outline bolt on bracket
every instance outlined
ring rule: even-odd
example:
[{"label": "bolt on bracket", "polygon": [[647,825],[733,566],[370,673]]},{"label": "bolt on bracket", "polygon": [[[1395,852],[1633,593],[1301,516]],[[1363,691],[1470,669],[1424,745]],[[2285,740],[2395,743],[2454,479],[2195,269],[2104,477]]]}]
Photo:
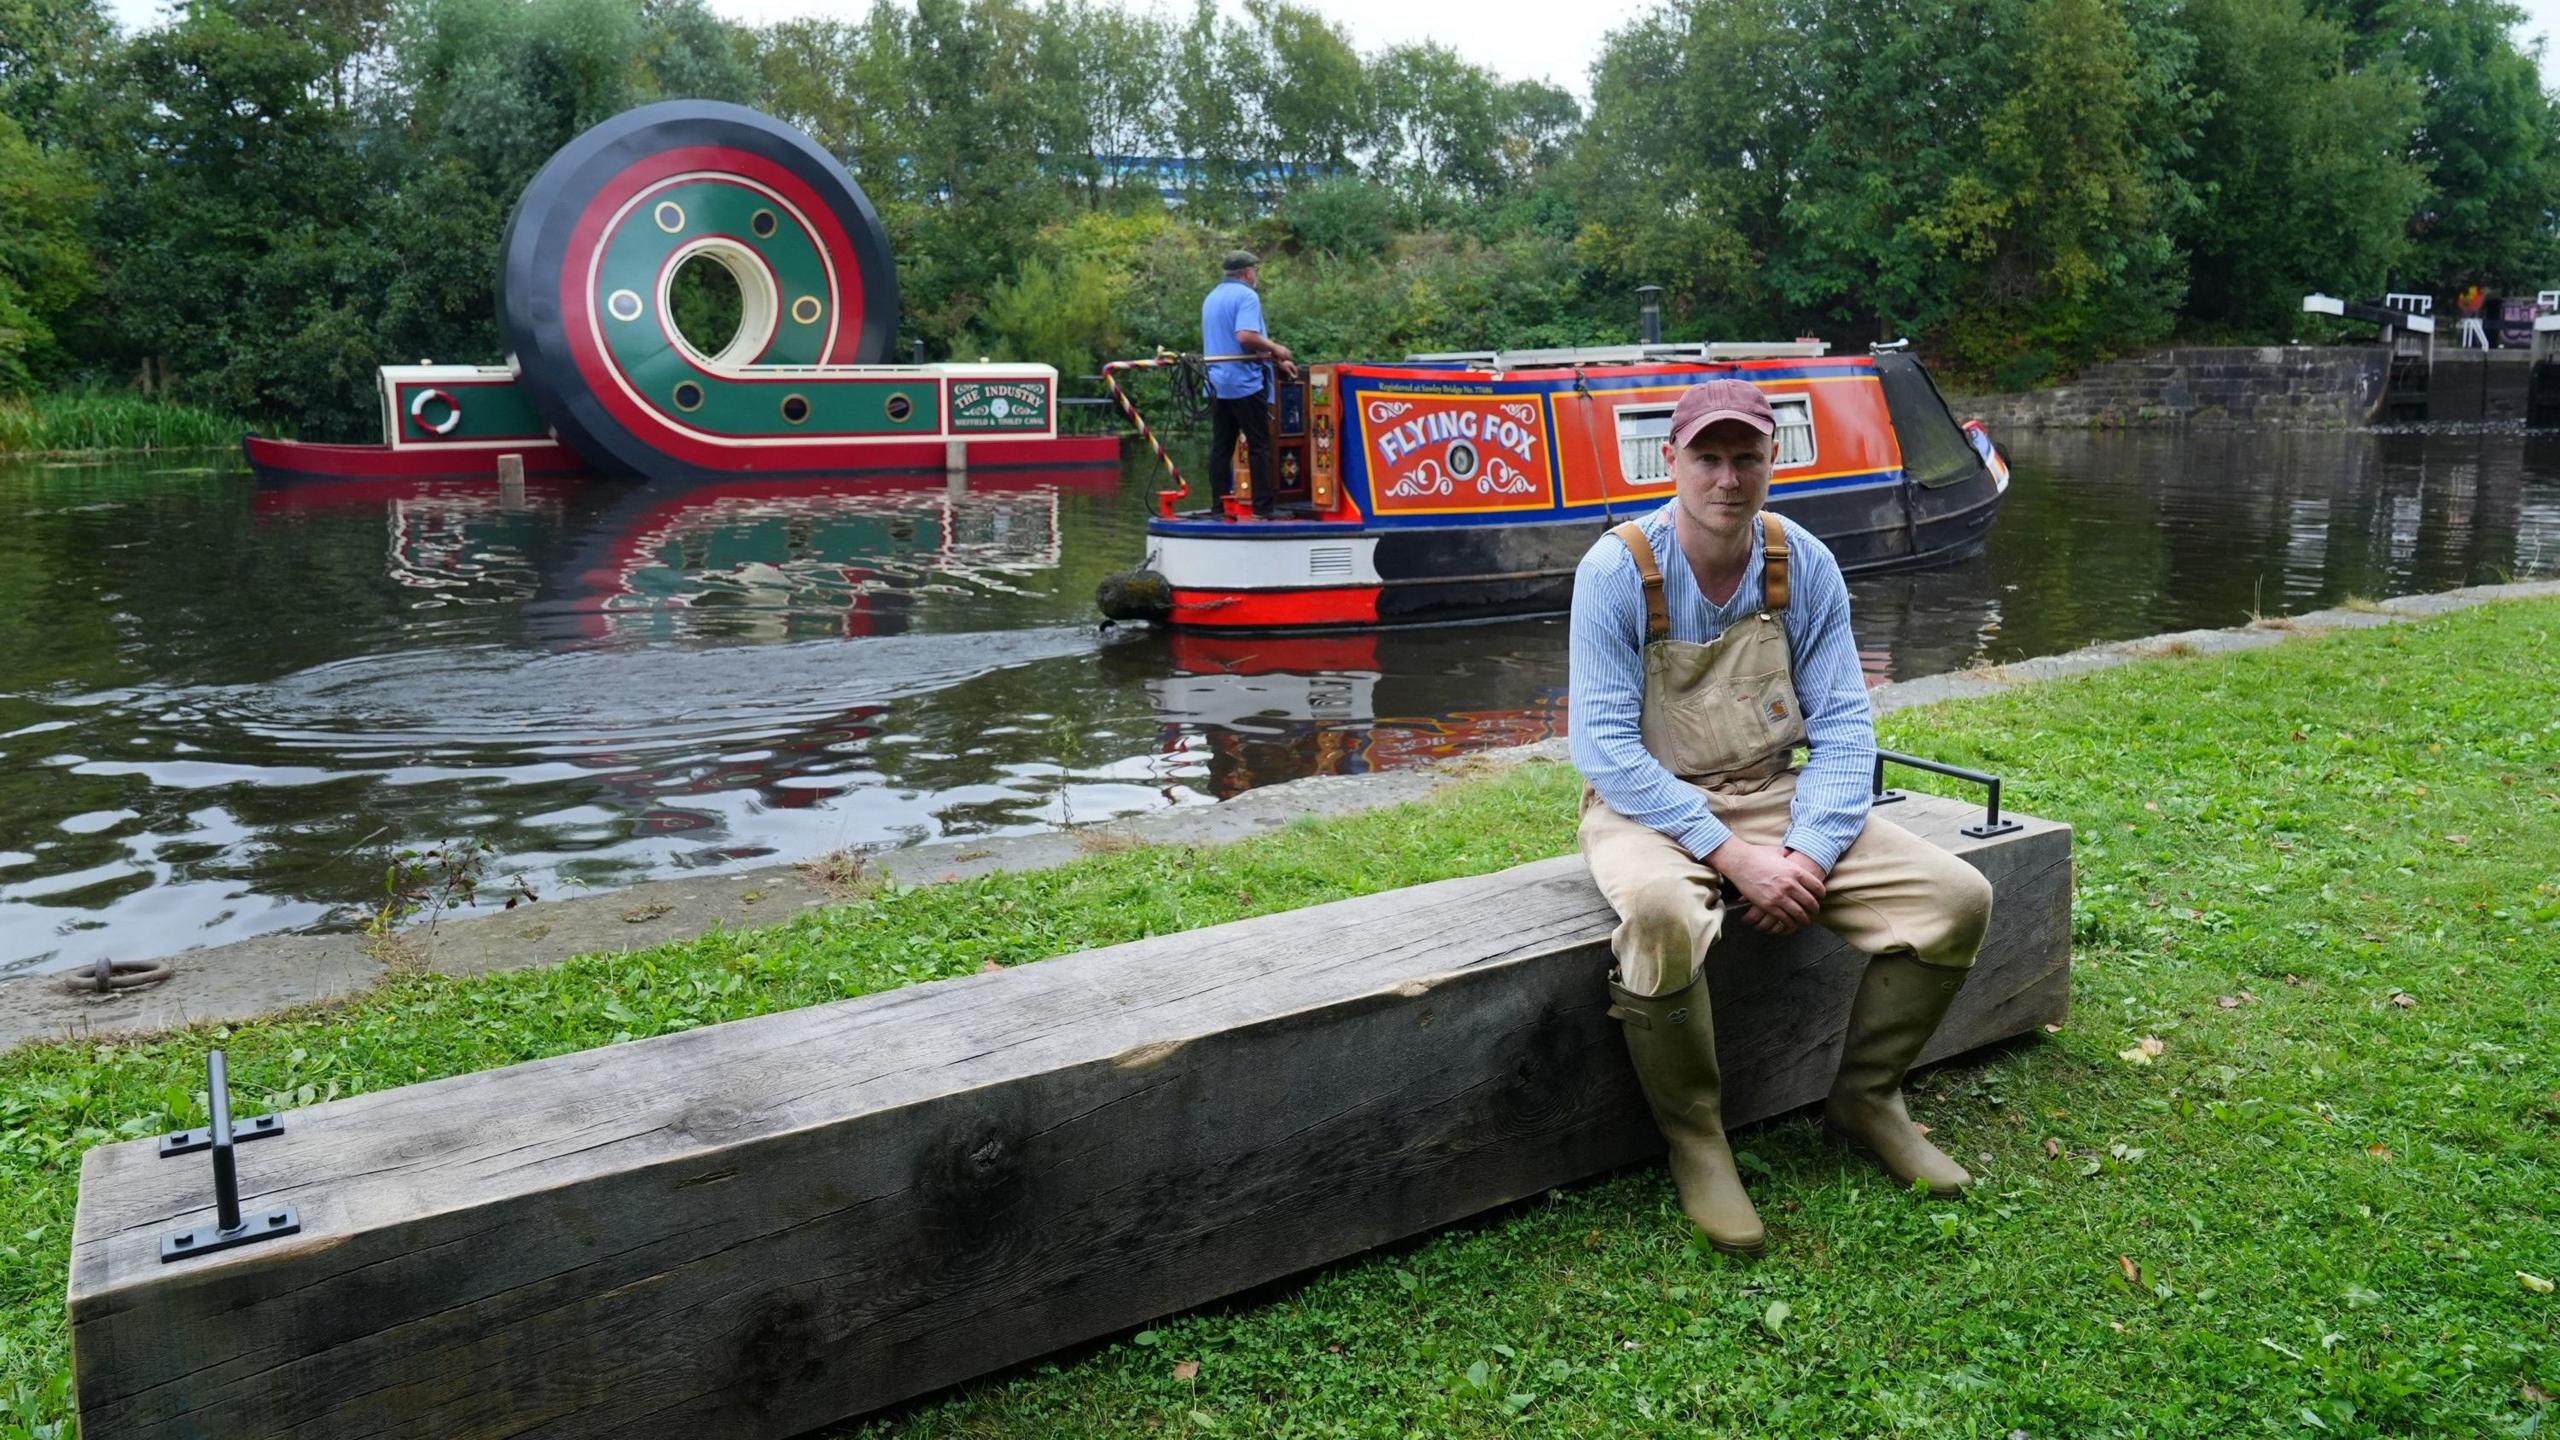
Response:
[{"label": "bolt on bracket", "polygon": [[172,1133],[162,1139],[160,1153],[164,1158],[203,1149],[211,1152],[216,1200],[215,1223],[191,1229],[165,1233],[161,1238],[160,1258],[165,1263],[224,1250],[299,1232],[301,1225],[294,1206],[272,1206],[244,1216],[239,1202],[235,1141],[283,1132],[280,1118],[265,1116],[235,1133],[230,1114],[226,1056],[218,1049],[208,1053],[208,1100],[211,1123],[204,1131]]}]

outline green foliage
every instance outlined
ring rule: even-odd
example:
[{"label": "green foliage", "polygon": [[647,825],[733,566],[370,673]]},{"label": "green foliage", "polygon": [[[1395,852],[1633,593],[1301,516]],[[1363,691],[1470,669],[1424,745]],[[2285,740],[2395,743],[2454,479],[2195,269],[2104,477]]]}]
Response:
[{"label": "green foliage", "polygon": [[[1722,0],[1661,7],[1614,36],[1594,72],[1592,109],[1570,167],[1582,218],[1573,246],[1582,263],[1619,295],[1645,283],[1662,285],[1668,336],[1760,332],[1784,308],[1834,309],[1833,294],[1855,295],[1888,279],[1863,260],[1842,262],[1842,274],[1788,284],[1795,272],[1825,267],[1817,247],[1783,233],[1780,215],[1792,214],[1800,231],[1818,237],[1836,222],[1807,171],[1808,74],[1814,36],[1791,19],[1786,0]],[[1894,154],[1903,136],[1891,130],[1865,136],[1874,163],[1845,158],[1830,162],[1886,184],[1932,157]],[[1868,222],[1850,214],[1836,223],[1850,230]],[[1791,195],[1785,176],[1806,175]]]},{"label": "green foliage", "polygon": [[[364,928],[378,958],[396,955],[402,930],[423,914],[426,928],[431,931],[444,915],[475,904],[494,852],[482,838],[474,836],[444,842],[425,849],[402,848],[386,856],[383,897],[368,914]],[[515,875],[507,881],[502,908],[508,910],[539,899],[524,876]]]},{"label": "green foliage", "polygon": [[1367,258],[1382,255],[1396,235],[1396,202],[1392,193],[1376,182],[1346,175],[1329,178],[1289,193],[1278,205],[1278,218],[1297,248],[1342,259]]},{"label": "green foliage", "polygon": [[2067,363],[2163,334],[2175,314],[2184,276],[2163,227],[2180,212],[2186,190],[2168,169],[2185,129],[2182,71],[2193,43],[2154,7],[2113,0],[1965,0],[1952,6],[1908,0],[1735,0],[1668,7],[1614,46],[1596,78],[1579,251],[1627,285],[1650,279],[1668,287],[1671,314],[1717,328],[1782,326],[1808,312],[1857,336],[1919,335],[1962,371],[1983,373],[2031,354]]},{"label": "green foliage", "polygon": [[1304,175],[1348,173],[1354,151],[1369,139],[1372,114],[1371,77],[1345,36],[1312,10],[1270,0],[1251,0],[1251,14],[1268,49],[1267,90],[1263,105],[1266,132],[1261,154]]},{"label": "green foliage", "polygon": [[61,327],[79,311],[95,282],[83,233],[94,190],[68,154],[41,151],[29,142],[15,119],[0,111],[0,396],[19,393],[67,368],[68,358],[59,341]]},{"label": "green foliage", "polygon": [[[1748,1266],[1696,1253],[1658,1165],[1602,1178],[1038,1365],[976,1382],[834,1435],[1843,1435],[2536,1434],[2549,1414],[2555,1298],[2518,1278],[2560,1276],[2549,1198],[2560,1175],[2560,1076],[2544,1033],[2560,899],[2547,859],[2560,844],[2560,731],[2542,701],[2560,682],[2560,604],[2529,601],[2214,659],[2166,659],[1886,718],[1888,745],[2009,774],[2018,804],[2075,827],[2072,1010],[2060,1033],[1923,1071],[1911,1106],[1985,1183],[1955,1203],[1893,1193],[1798,1116],[1741,1131],[1738,1159],[1772,1228],[1772,1256]],[[345,1006],[155,1038],[30,1046],[0,1063],[0,1435],[60,1436],[71,1420],[63,1284],[81,1152],[202,1120],[203,1051],[225,1046],[243,1115],[497,1067],[1572,852],[1576,778],[1567,766],[1537,763],[1394,810],[1313,822],[1214,850],[1136,846],[1046,871],[924,887],[887,886],[775,927],[474,979],[408,974]]]},{"label": "green foliage", "polygon": [[995,340],[994,353],[999,358],[1046,363],[1068,378],[1094,374],[1101,362],[1123,348],[1117,326],[1117,285],[1114,275],[1100,260],[1085,256],[1054,262],[1036,256],[1026,261],[1013,279],[996,287],[985,310],[984,325]]},{"label": "green foliage", "polygon": [[2366,66],[2409,75],[2419,83],[2424,110],[2409,147],[2432,189],[2411,221],[2417,285],[2450,290],[2476,281],[2505,291],[2546,286],[2556,263],[2552,214],[2560,199],[2560,110],[2543,90],[2535,60],[2518,49],[2512,35],[2525,13],[2505,0],[2326,0],[2323,9],[2341,12],[2358,37],[2355,50]]},{"label": "green foliage", "polygon": [[1442,45],[1426,44],[1391,47],[1372,64],[1369,83],[1379,103],[1373,163],[1377,175],[1439,216],[1459,206],[1489,200],[1522,183],[1554,157],[1579,114],[1570,96],[1538,82],[1504,83]]},{"label": "green foliage", "polygon": [[670,283],[670,312],[677,332],[702,355],[719,356],[737,335],[744,321],[744,297],[734,274],[710,256],[694,256],[678,267]]},{"label": "green foliage", "polygon": [[1676,0],[1617,35],[1595,74],[1592,111],[1571,166],[1582,215],[1577,252],[1616,289],[1650,281],[1668,287],[1669,312],[1687,333],[1780,332],[1809,323],[1845,340],[1912,334],[1959,374],[2020,384],[2159,338],[2181,323],[2220,334],[2277,338],[2293,333],[2302,292],[2376,290],[2415,236],[2427,285],[2477,277],[2510,289],[2534,288],[2552,262],[2553,113],[2496,0],[2372,0],[2337,6],[2282,0]]},{"label": "green foliage", "polygon": [[1625,336],[1624,314],[1587,315],[1580,272],[1569,249],[1539,235],[1515,234],[1489,244],[1464,235],[1428,233],[1404,238],[1384,257],[1341,259],[1315,255],[1265,267],[1266,311],[1298,318],[1288,328],[1309,355],[1399,355],[1421,351],[1571,344]]},{"label": "green foliage", "polygon": [[87,89],[113,44],[114,30],[98,0],[0,0],[0,115],[15,121],[22,133],[40,147],[55,148],[83,139],[85,111],[94,103]]},{"label": "green foliage", "polygon": [[2198,200],[2180,237],[2192,256],[2189,312],[2201,322],[2227,324],[2240,334],[2281,334],[2300,321],[2297,296],[2305,293],[2378,294],[2408,247],[2407,221],[2428,193],[2424,168],[2397,147],[2374,144],[2373,136],[2413,134],[2421,121],[2421,87],[2397,67],[2354,69],[2346,63],[2351,33],[2337,21],[2257,0],[2191,0],[2184,14],[2198,41],[2191,85],[2205,114],[2183,171]]},{"label": "green foliage", "polygon": [[2164,334],[2183,290],[2183,275],[2165,231],[2183,201],[2163,165],[2173,154],[2150,137],[2179,133],[2180,85],[2193,41],[2164,23],[2138,25],[2139,11],[2107,0],[2048,0],[2023,12],[2014,86],[1982,123],[1983,161],[1933,210],[1924,206],[1920,230],[1947,250],[1988,259],[1950,336],[1959,368],[1978,368],[2023,354],[2053,353],[2075,363],[2113,347],[2146,343]]}]

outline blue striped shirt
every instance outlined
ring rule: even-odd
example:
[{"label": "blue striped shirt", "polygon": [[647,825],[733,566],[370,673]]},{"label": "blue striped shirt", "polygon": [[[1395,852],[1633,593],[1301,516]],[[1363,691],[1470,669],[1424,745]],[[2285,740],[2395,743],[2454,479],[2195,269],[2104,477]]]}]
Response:
[{"label": "blue striped shirt", "polygon": [[[1572,600],[1569,666],[1569,730],[1572,759],[1603,801],[1619,813],[1668,835],[1702,859],[1732,835],[1699,789],[1675,777],[1644,749],[1641,737],[1645,612],[1641,578],[1625,543],[1605,533],[1579,563]],[[1781,617],[1811,756],[1800,776],[1784,844],[1830,870],[1861,832],[1868,814],[1875,749],[1872,714],[1852,632],[1847,589],[1836,560],[1822,543],[1800,526],[1782,519],[1790,544],[1790,604]],[[1762,609],[1762,533],[1752,525],[1752,554],[1732,601],[1720,607],[1707,600],[1677,545],[1670,503],[1641,519],[1663,574],[1671,640],[1710,643],[1734,622]]]}]

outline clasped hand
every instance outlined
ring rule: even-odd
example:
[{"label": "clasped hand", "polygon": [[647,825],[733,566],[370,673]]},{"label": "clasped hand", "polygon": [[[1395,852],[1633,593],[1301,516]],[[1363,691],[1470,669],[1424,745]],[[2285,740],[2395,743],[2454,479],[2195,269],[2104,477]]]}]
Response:
[{"label": "clasped hand", "polygon": [[1826,876],[1822,867],[1804,855],[1784,847],[1755,845],[1733,836],[1705,857],[1708,864],[1736,886],[1745,902],[1740,919],[1765,933],[1784,936],[1812,923],[1824,900]]}]

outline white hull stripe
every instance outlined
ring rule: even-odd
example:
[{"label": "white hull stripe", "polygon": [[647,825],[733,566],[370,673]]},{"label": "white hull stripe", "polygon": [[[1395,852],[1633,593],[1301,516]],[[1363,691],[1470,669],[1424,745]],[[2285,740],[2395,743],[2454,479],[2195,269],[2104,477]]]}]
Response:
[{"label": "white hull stripe", "polygon": [[1378,536],[1301,539],[1238,537],[1163,536],[1151,538],[1148,565],[1179,590],[1291,590],[1331,586],[1375,586],[1382,583],[1373,563]]}]

